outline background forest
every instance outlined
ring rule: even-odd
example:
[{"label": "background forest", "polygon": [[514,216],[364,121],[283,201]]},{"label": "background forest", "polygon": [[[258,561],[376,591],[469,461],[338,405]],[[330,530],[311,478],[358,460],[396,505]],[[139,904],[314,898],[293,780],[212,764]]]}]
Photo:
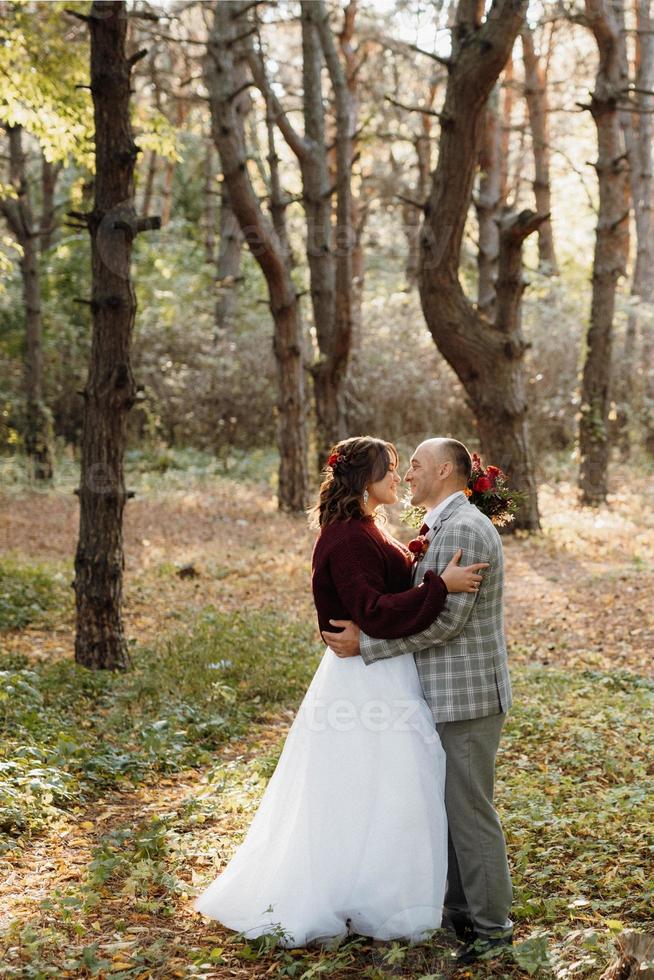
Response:
[{"label": "background forest", "polygon": [[[210,109],[202,74],[211,13],[209,4],[158,7],[159,21],[130,20],[130,45],[149,51],[134,67],[133,121],[139,153],[135,175],[137,212],[161,214],[162,230],[136,238],[134,260],[138,308],[133,353],[139,398],[130,416],[130,449],[140,452],[190,448],[208,452],[228,466],[242,452],[275,447],[275,367],[265,281],[243,243],[238,223],[225,204],[226,191],[210,130]],[[438,108],[444,97],[447,71],[428,54],[447,51],[453,5],[381,2],[351,9],[348,45],[356,114],[351,190],[356,201],[355,302],[352,353],[344,384],[347,432],[378,431],[408,447],[430,432],[450,432],[475,443],[475,418],[462,384],[435,347],[421,313],[417,287],[417,232],[438,150]],[[461,273],[468,294],[488,309],[497,275],[498,245],[492,233],[504,213],[544,207],[534,195],[546,193],[552,233],[526,239],[522,323],[528,343],[525,364],[531,434],[541,477],[548,469],[547,455],[574,462],[591,296],[591,276],[598,203],[595,126],[587,105],[596,73],[597,47],[592,33],[574,12],[535,3],[489,105],[486,142],[462,246]],[[67,215],[92,197],[92,121],[88,92],[78,88],[88,68],[88,36],[84,26],[51,4],[9,4],[5,30],[18,32],[23,50],[5,49],[5,121],[22,132],[21,179],[38,252],[43,360],[42,403],[51,423],[57,455],[75,454],[80,441],[83,387],[88,365],[90,256],[88,234]],[[636,258],[649,247],[637,238],[634,213],[650,211],[649,200],[632,203],[629,258],[618,274],[609,409],[611,443],[626,457],[632,447],[654,446],[650,271],[636,284]],[[1,441],[4,456],[26,446],[24,299],[18,259],[22,244],[8,221],[3,238]],[[302,51],[295,6],[259,4],[256,40],[265,54],[269,81],[294,126],[302,128]],[[320,357],[313,318],[300,167],[280,133],[274,135],[291,255],[292,275],[300,300],[307,373]],[[264,205],[271,199],[265,101],[250,88],[243,92],[252,184]],[[632,82],[624,97],[623,129],[650,127],[651,97]],[[634,71],[635,28],[624,34]],[[325,162],[334,174],[333,142]],[[649,36],[639,35],[649,57]],[[308,383],[306,413],[312,423]],[[626,113],[629,98],[638,111]]]},{"label": "background forest", "polygon": [[[654,20],[649,0],[493,0],[219,0],[2,2],[0,8],[0,854],[0,976],[222,977],[498,977],[622,978],[654,976],[653,958],[654,788],[652,784],[654,525],[647,489],[654,469],[654,230],[653,215]],[[516,701],[499,758],[498,797],[515,879],[516,946],[501,959],[456,972],[445,951],[354,941],[336,951],[287,952],[271,939],[252,944],[194,916],[190,901],[223,865],[246,830],[320,655],[308,585],[313,536],[304,517],[332,443],[361,432],[396,441],[404,463],[421,438],[451,434],[502,468],[525,497],[506,536],[507,625]],[[407,540],[397,512],[390,513],[391,529]]]}]

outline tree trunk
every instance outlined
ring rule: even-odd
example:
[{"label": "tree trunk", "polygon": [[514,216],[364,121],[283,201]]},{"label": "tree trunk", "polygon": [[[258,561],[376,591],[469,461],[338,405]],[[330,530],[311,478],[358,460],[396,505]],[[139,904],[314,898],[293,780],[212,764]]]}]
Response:
[{"label": "tree trunk", "polygon": [[217,273],[218,294],[215,309],[215,332],[216,340],[226,333],[232,333],[237,305],[237,286],[241,278],[241,263],[244,238],[239,223],[229,203],[229,194],[224,180],[221,184],[220,233]]},{"label": "tree trunk", "polygon": [[216,222],[216,210],[215,199],[218,192],[216,185],[216,175],[213,158],[214,154],[212,142],[210,136],[205,143],[204,223],[205,234],[204,239],[206,262],[211,265],[215,263]]},{"label": "tree trunk", "polygon": [[[332,445],[346,434],[344,383],[351,347],[352,263],[353,243],[351,185],[352,150],[352,119],[346,77],[338,55],[322,0],[303,0],[301,7],[303,66],[303,102],[305,133],[299,136],[275,95],[267,77],[263,58],[249,42],[248,57],[255,83],[266,99],[269,117],[274,120],[298,160],[302,178],[303,202],[307,223],[306,251],[309,268],[312,306],[319,357],[312,366],[316,414],[317,465],[320,470]],[[332,84],[336,111],[336,229],[332,227],[331,182],[328,168],[321,73],[323,53]]]},{"label": "tree trunk", "polygon": [[[550,216],[551,210],[549,129],[548,112],[549,113],[546,72],[542,60],[536,55],[532,29],[526,24],[521,32],[525,77],[525,94],[529,116],[534,162],[534,191],[537,213]],[[555,253],[551,219],[547,217],[539,227],[538,237],[539,271],[549,275],[558,275],[558,269]]]},{"label": "tree trunk", "polygon": [[[333,417],[335,441],[347,435],[344,390],[352,339],[353,264],[353,251],[355,244],[355,231],[353,225],[352,172],[354,128],[352,104],[345,71],[339,57],[323,0],[317,0],[316,6],[319,12],[318,31],[334,95],[336,114],[336,215],[335,246],[336,250],[335,283],[336,295],[333,321],[328,342],[327,364],[322,373],[326,378],[337,413]],[[325,429],[323,446],[328,449],[328,437],[332,434]],[[304,7],[311,0],[303,0]],[[324,455],[320,461],[324,467]]]},{"label": "tree trunk", "polygon": [[146,217],[150,212],[152,202],[155,180],[158,168],[158,158],[155,150],[151,150],[149,154],[146,176],[141,205],[141,216]]},{"label": "tree trunk", "polygon": [[499,89],[496,85],[485,108],[482,142],[479,155],[480,176],[477,196],[474,202],[478,221],[478,251],[477,256],[478,278],[478,309],[493,323],[496,310],[496,285],[499,257],[499,226],[503,202],[501,197],[502,171],[501,151],[502,147],[502,135],[499,116]]},{"label": "tree trunk", "polygon": [[62,163],[52,163],[42,156],[41,186],[42,194],[42,203],[40,225],[40,253],[47,251],[52,245],[55,226],[55,218],[56,214],[54,198],[57,180],[62,167]]},{"label": "tree trunk", "polygon": [[628,929],[619,934],[615,941],[618,953],[618,959],[608,967],[599,980],[654,980],[654,934]]},{"label": "tree trunk", "polygon": [[[636,0],[635,86],[628,103],[636,111],[622,110],[620,116],[628,159],[636,238],[636,256],[630,293],[635,301],[649,306],[654,301],[654,224],[652,208],[652,151],[654,99],[651,94],[654,84],[654,33],[649,0]],[[654,345],[652,341],[652,331],[648,316],[630,305],[622,357],[616,358],[615,397],[618,418],[616,424],[617,439],[623,461],[629,458],[636,403],[639,396],[642,401],[642,419],[646,446],[650,441],[650,450],[654,454]],[[649,418],[646,409],[649,384],[653,410]],[[639,320],[642,333],[642,358],[638,357]],[[622,54],[625,64],[623,71],[628,74],[626,46],[622,41]]]},{"label": "tree trunk", "polygon": [[51,449],[52,439],[51,417],[43,398],[42,316],[39,267],[38,234],[35,227],[25,160],[22,143],[22,126],[7,126],[9,142],[9,170],[10,182],[17,196],[0,201],[0,209],[4,215],[14,236],[22,248],[20,264],[25,312],[25,342],[24,377],[26,404],[24,443],[34,480],[47,481],[52,478],[53,470]]},{"label": "tree trunk", "polygon": [[593,264],[591,312],[582,381],[579,436],[580,466],[579,482],[583,504],[595,506],[605,501],[608,490],[607,476],[610,448],[608,429],[610,401],[612,338],[616,286],[619,277],[624,274],[628,253],[629,214],[628,177],[617,103],[627,86],[620,48],[620,26],[611,0],[586,0],[586,18],[596,40],[599,56],[599,63],[590,108],[597,129],[598,145],[597,171],[599,187],[599,208]]},{"label": "tree trunk", "polygon": [[[369,203],[364,192],[364,184],[362,180],[359,192],[356,196],[350,184],[352,207],[351,223],[354,234],[352,253],[351,341],[348,365],[348,374],[351,368],[353,356],[360,350],[362,341],[362,307],[365,272],[365,255],[363,247],[363,236],[369,212]],[[357,133],[360,103],[358,87],[358,78],[359,72],[366,59],[366,49],[362,50],[360,43],[355,50],[352,43],[355,32],[355,24],[358,11],[358,0],[349,0],[343,12],[343,25],[338,37],[340,50],[344,63],[350,107],[350,122],[352,133],[351,151],[353,162],[356,155]]]},{"label": "tree trunk", "polygon": [[86,221],[91,235],[92,279],[92,341],[88,376],[84,391],[84,412],[81,452],[79,537],[75,559],[75,587],[77,614],[75,661],[91,669],[126,669],[130,661],[122,621],[122,592],[124,561],[122,525],[126,495],[123,466],[127,415],[136,397],[130,357],[136,302],[130,274],[133,236],[145,227],[158,227],[158,219],[137,219],[134,204],[134,167],[138,151],[133,139],[130,123],[130,72],[139,55],[126,59],[127,12],[125,2],[94,0],[88,18],[91,36],[91,82],[95,127],[95,198],[92,212],[73,216]]},{"label": "tree trunk", "polygon": [[278,442],[280,457],[278,499],[281,510],[300,511],[306,507],[308,478],[306,460],[307,447],[305,417],[303,338],[297,294],[291,278],[287,255],[274,229],[264,215],[248,174],[243,119],[234,95],[235,60],[241,34],[246,32],[245,13],[250,5],[248,0],[228,0],[215,6],[205,66],[205,76],[211,110],[213,138],[221,158],[223,175],[232,207],[241,227],[246,242],[266,278],[274,324],[274,351],[277,368],[278,414]]},{"label": "tree trunk", "polygon": [[[226,183],[223,178],[220,188],[219,242],[217,264],[217,296],[214,312],[214,339],[216,344],[223,335],[233,333],[238,300],[238,285],[242,279],[241,270],[244,239],[239,222],[231,207]],[[277,177],[277,161],[274,149],[269,146],[270,178],[270,208],[273,222],[284,248],[286,244],[285,207],[276,186]],[[234,88],[241,91],[235,100],[239,118],[245,120],[251,110],[252,102],[247,85],[249,81],[245,59],[241,56],[235,60]],[[267,117],[266,123],[270,134],[271,123]],[[276,210],[279,203],[281,214],[277,215]]]},{"label": "tree trunk", "polygon": [[306,218],[306,246],[314,324],[318,346],[318,357],[312,367],[316,413],[317,471],[321,470],[333,444],[345,436],[345,409],[342,390],[332,354],[332,339],[335,327],[336,307],[336,267],[331,219],[331,193],[325,139],[324,109],[321,76],[322,70],[322,50],[317,25],[324,12],[315,0],[303,0],[301,7],[303,78],[304,140],[307,149],[299,159],[302,174],[303,202]]},{"label": "tree trunk", "polygon": [[502,121],[500,143],[500,197],[503,202],[508,202],[510,190],[510,150],[512,130],[512,121],[515,92],[514,70],[513,51],[503,71],[503,94],[501,110]]},{"label": "tree trunk", "polygon": [[[428,196],[431,170],[431,123],[433,117],[426,113],[421,113],[420,128],[413,141],[416,153],[418,171],[415,185],[412,191],[412,200],[404,200],[402,208],[403,223],[408,245],[406,268],[407,286],[411,289],[418,285],[420,254],[421,209]],[[431,109],[436,95],[437,87],[432,81],[429,90],[426,108]]]},{"label": "tree trunk", "polygon": [[481,142],[486,102],[506,62],[525,17],[527,2],[497,0],[482,25],[483,0],[459,0],[453,37],[453,50],[442,117],[438,162],[426,208],[421,244],[420,295],[425,318],[436,344],[463,384],[477,420],[485,460],[505,469],[514,485],[527,493],[527,500],[519,514],[515,526],[532,529],[539,527],[539,520],[527,419],[528,402],[525,392],[523,357],[526,346],[517,318],[517,306],[523,286],[515,272],[515,256],[523,237],[536,228],[536,219],[512,219],[521,223],[513,236],[507,230],[506,259],[501,259],[502,290],[498,279],[498,314],[494,326],[474,308],[463,292],[458,275],[461,245]]}]

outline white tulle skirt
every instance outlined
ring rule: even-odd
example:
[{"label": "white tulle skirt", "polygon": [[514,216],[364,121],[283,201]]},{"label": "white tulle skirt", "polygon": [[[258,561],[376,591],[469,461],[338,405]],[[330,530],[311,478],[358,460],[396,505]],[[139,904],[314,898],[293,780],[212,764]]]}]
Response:
[{"label": "white tulle skirt", "polygon": [[296,947],[355,933],[380,939],[405,938],[416,943],[440,926],[447,867],[447,827],[444,803],[445,757],[429,708],[424,700],[413,656],[400,656],[366,666],[360,657],[341,659],[327,648],[287,737],[281,756],[244,841],[221,874],[196,900],[195,909],[250,937],[283,931],[283,946]]}]

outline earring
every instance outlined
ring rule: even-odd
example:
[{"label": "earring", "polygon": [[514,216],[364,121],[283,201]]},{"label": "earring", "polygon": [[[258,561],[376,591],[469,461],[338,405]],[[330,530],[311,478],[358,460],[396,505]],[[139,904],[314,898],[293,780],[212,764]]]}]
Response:
[{"label": "earring", "polygon": [[363,494],[363,499],[364,507],[367,503],[369,498],[369,493],[367,489],[364,489]]}]

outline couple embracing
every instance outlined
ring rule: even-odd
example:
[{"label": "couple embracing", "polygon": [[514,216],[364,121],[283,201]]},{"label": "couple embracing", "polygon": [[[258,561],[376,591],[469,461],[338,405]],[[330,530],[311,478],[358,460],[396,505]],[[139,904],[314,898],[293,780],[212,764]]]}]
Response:
[{"label": "couple embracing", "polygon": [[222,873],[196,900],[197,910],[250,937],[277,932],[283,945],[295,947],[357,934],[381,940],[403,938],[417,943],[439,927],[454,932],[463,943],[458,961],[469,962],[511,943],[511,884],[502,829],[493,804],[495,757],[511,695],[503,622],[503,553],[497,529],[465,495],[473,464],[466,447],[454,439],[429,439],[416,448],[405,477],[412,494],[412,504],[427,509],[413,553],[388,534],[377,509],[397,501],[399,455],[391,444],[372,437],[354,437],[338,443],[329,458],[314,517],[319,529],[312,560],[313,592],[321,634],[328,645],[288,735],[280,759],[244,841]]}]

